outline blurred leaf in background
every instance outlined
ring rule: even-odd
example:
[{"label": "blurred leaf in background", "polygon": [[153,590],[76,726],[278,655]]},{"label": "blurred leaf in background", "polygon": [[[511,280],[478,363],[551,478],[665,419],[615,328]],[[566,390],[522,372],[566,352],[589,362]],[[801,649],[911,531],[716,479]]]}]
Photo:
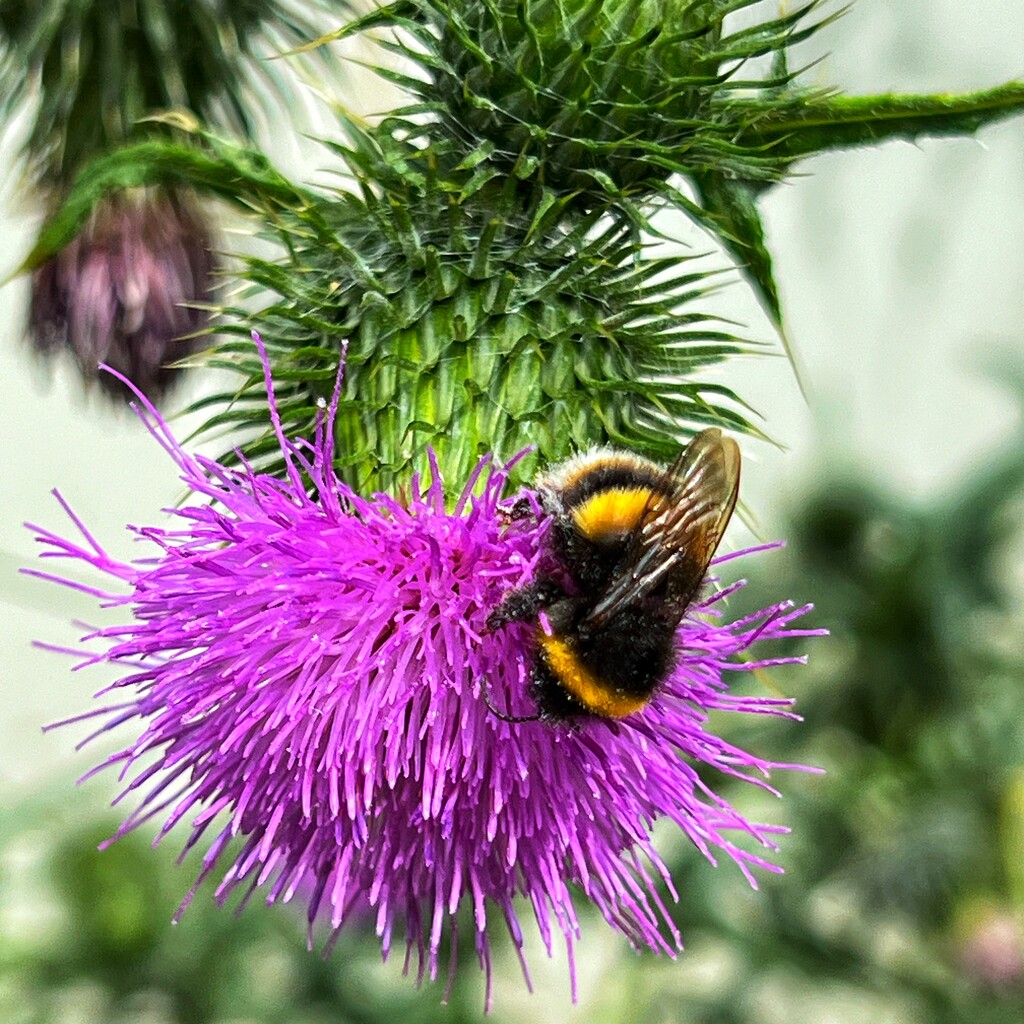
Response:
[{"label": "blurred leaf in background", "polygon": [[[866,469],[856,473],[822,471],[793,502],[789,550],[740,596],[754,605],[765,591],[817,595],[816,623],[828,625],[832,639],[799,682],[798,707],[816,729],[783,728],[768,745],[774,756],[825,765],[825,779],[796,779],[786,796],[795,804],[783,861],[788,878],[766,880],[760,896],[731,892],[728,877],[718,873],[683,880],[683,892],[694,894],[680,914],[690,950],[716,949],[728,983],[699,998],[677,982],[685,1010],[667,1011],[662,995],[651,996],[644,1020],[753,1022],[821,1018],[806,1011],[812,1006],[829,1019],[907,1022],[1007,1022],[1024,1020],[1024,635],[1021,595],[1014,593],[1008,573],[1020,529],[1024,482],[1024,435],[1019,431],[993,451],[980,454],[970,472],[941,500],[923,506],[882,490]],[[692,861],[687,854],[674,869],[683,872]]]}]

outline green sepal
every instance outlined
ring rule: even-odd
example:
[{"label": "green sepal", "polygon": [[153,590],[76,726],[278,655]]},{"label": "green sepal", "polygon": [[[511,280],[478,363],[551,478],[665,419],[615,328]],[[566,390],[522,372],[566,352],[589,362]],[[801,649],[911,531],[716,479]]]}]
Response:
[{"label": "green sepal", "polygon": [[747,182],[730,179],[713,170],[693,176],[701,205],[706,214],[705,223],[710,222],[718,238],[737,261],[741,269],[754,286],[763,305],[777,327],[782,325],[781,304],[773,273],[772,259],[765,242],[763,224],[756,204],[757,190]]}]

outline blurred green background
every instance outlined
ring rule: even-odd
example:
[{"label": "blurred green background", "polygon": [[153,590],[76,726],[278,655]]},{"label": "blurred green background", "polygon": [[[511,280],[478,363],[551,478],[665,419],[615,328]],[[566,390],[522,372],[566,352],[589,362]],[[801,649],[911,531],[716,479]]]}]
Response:
[{"label": "blurred green background", "polygon": [[[779,775],[784,801],[725,787],[747,816],[789,824],[780,860],[787,872],[752,891],[728,865],[716,871],[670,833],[661,837],[683,897],[675,913],[688,947],[678,962],[635,954],[599,920],[585,916],[579,955],[581,1004],[570,1008],[564,958],[548,961],[534,936],[527,946],[537,995],[526,994],[512,952],[499,939],[494,1020],[676,1021],[697,1024],[1015,1022],[1024,1020],[1024,430],[1024,130],[1013,120],[971,140],[839,154],[803,165],[806,174],[768,195],[764,207],[778,278],[812,400],[805,406],[782,359],[730,364],[722,374],[766,416],[766,429],[790,451],[748,445],[744,495],[765,537],[787,537],[787,549],[742,564],[752,583],[732,604],[735,612],[785,597],[816,602],[813,624],[830,628],[831,639],[805,642],[812,665],[746,683],[795,695],[805,723],[722,724],[732,739],[768,757],[823,765],[826,776]],[[327,962],[306,950],[301,913],[254,904],[238,919],[202,890],[178,926],[169,922],[199,867],[195,857],[176,867],[177,837],[152,851],[150,828],[98,854],[117,819],[105,808],[117,785],[104,775],[75,792],[71,781],[101,757],[72,751],[81,731],[40,734],[40,724],[80,712],[102,678],[69,674],[62,658],[30,648],[30,639],[68,640],[72,618],[96,618],[90,604],[15,575],[34,556],[22,519],[59,525],[49,489],[56,484],[116,554],[131,553],[124,522],[148,523],[179,494],[169,466],[135,422],[79,397],[71,376],[45,383],[18,340],[25,282],[7,283],[0,302],[0,430],[7,464],[0,480],[0,596],[7,621],[0,644],[0,1021],[14,1024],[130,1022],[137,1024],[477,1020],[482,1016],[483,985],[474,961],[466,959],[448,1007],[439,1006],[444,983],[417,990],[401,974],[401,954],[381,966],[377,938],[351,931]],[[860,0],[814,43],[823,80],[857,91],[979,89],[1023,72],[1024,28],[1018,1]],[[3,269],[12,269],[29,244],[36,216],[17,195],[17,172],[4,183]],[[316,174],[324,159],[297,142],[282,148],[278,131],[273,152],[292,173]],[[768,336],[757,309],[737,286],[719,296],[720,308]]]}]

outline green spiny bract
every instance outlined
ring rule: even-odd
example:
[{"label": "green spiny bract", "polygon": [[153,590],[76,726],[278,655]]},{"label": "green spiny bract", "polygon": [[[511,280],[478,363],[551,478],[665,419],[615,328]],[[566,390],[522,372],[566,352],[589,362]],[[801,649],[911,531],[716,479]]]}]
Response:
[{"label": "green spiny bract", "polygon": [[[580,211],[631,204],[643,220],[654,202],[674,204],[706,230],[734,257],[775,323],[782,326],[782,311],[754,197],[784,176],[793,159],[776,138],[766,144],[750,130],[777,111],[827,96],[797,85],[787,66],[787,51],[837,15],[814,17],[824,0],[806,0],[787,12],[769,0],[408,0],[397,0],[336,32],[337,38],[380,27],[393,31],[377,40],[404,58],[398,69],[378,68],[380,74],[400,84],[415,101],[398,113],[428,142],[450,140],[483,172],[510,174],[512,168],[536,163],[536,178]],[[678,188],[678,175],[688,178],[695,199]]]},{"label": "green spiny bract", "polygon": [[792,80],[782,67],[758,76],[748,71],[752,58],[784,53],[787,46],[812,34],[821,24],[807,21],[820,0],[802,3],[788,14],[779,14],[754,24],[739,25],[725,19],[749,7],[764,7],[760,0],[510,0],[399,0],[342,31],[351,32],[368,26],[391,25],[403,31],[385,45],[411,57],[423,73],[392,73],[443,126],[444,134],[463,141],[467,154],[488,143],[492,160],[506,170],[524,158],[541,162],[544,184],[558,192],[581,192],[591,203],[659,190],[671,173],[697,174],[712,169],[738,179],[767,183],[779,179],[787,164],[769,152],[736,141],[748,119],[769,113]]},{"label": "green spiny bract", "polygon": [[[731,391],[721,386],[692,384],[693,372],[745,347],[720,324],[690,306],[709,289],[708,272],[693,269],[691,262],[644,257],[631,221],[595,213],[567,220],[563,201],[533,183],[533,200],[523,203],[529,180],[489,177],[481,183],[471,168],[456,167],[440,145],[425,151],[397,136],[393,121],[371,131],[349,124],[349,147],[336,147],[363,186],[359,194],[311,195],[303,206],[274,214],[289,255],[284,261],[248,260],[243,276],[277,299],[255,313],[233,311],[238,334],[253,326],[268,344],[284,427],[291,435],[312,435],[320,401],[329,395],[342,346],[347,346],[344,385],[336,421],[336,465],[346,480],[360,490],[397,490],[414,472],[428,469],[427,447],[434,449],[446,479],[463,482],[485,451],[505,460],[530,445],[534,453],[516,467],[518,479],[529,479],[533,468],[599,442],[613,442],[665,460],[676,453],[689,428],[710,423],[750,430]],[[223,342],[210,358],[248,376],[232,407],[219,421],[266,426],[265,397],[251,344]],[[266,434],[246,452],[256,458],[275,453],[273,439]]]}]

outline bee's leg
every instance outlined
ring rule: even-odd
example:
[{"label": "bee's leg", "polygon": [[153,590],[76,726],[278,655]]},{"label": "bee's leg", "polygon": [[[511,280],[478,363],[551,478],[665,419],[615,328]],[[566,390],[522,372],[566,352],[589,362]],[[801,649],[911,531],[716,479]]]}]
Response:
[{"label": "bee's leg", "polygon": [[560,507],[557,501],[548,493],[543,491],[517,498],[510,506],[503,509],[500,513],[505,524],[529,519],[540,520],[549,517],[556,517],[560,511]]},{"label": "bee's leg", "polygon": [[498,509],[497,514],[500,523],[506,528],[514,524],[526,521],[541,522],[549,515],[549,510],[533,495],[518,498],[512,503]]},{"label": "bee's leg", "polygon": [[510,521],[517,521],[526,519],[535,515],[536,508],[536,504],[527,497],[522,497],[517,499],[508,511],[508,517]]},{"label": "bee's leg", "polygon": [[542,715],[538,712],[530,715],[521,716],[511,715],[498,709],[492,701],[486,685],[482,684],[481,690],[484,701],[489,711],[499,719],[508,723],[514,724],[537,721],[541,720]]},{"label": "bee's leg", "polygon": [[548,577],[540,577],[528,586],[510,591],[505,596],[502,602],[489,616],[486,625],[490,632],[512,622],[525,621],[535,617],[539,611],[565,596],[563,588],[554,580]]}]

